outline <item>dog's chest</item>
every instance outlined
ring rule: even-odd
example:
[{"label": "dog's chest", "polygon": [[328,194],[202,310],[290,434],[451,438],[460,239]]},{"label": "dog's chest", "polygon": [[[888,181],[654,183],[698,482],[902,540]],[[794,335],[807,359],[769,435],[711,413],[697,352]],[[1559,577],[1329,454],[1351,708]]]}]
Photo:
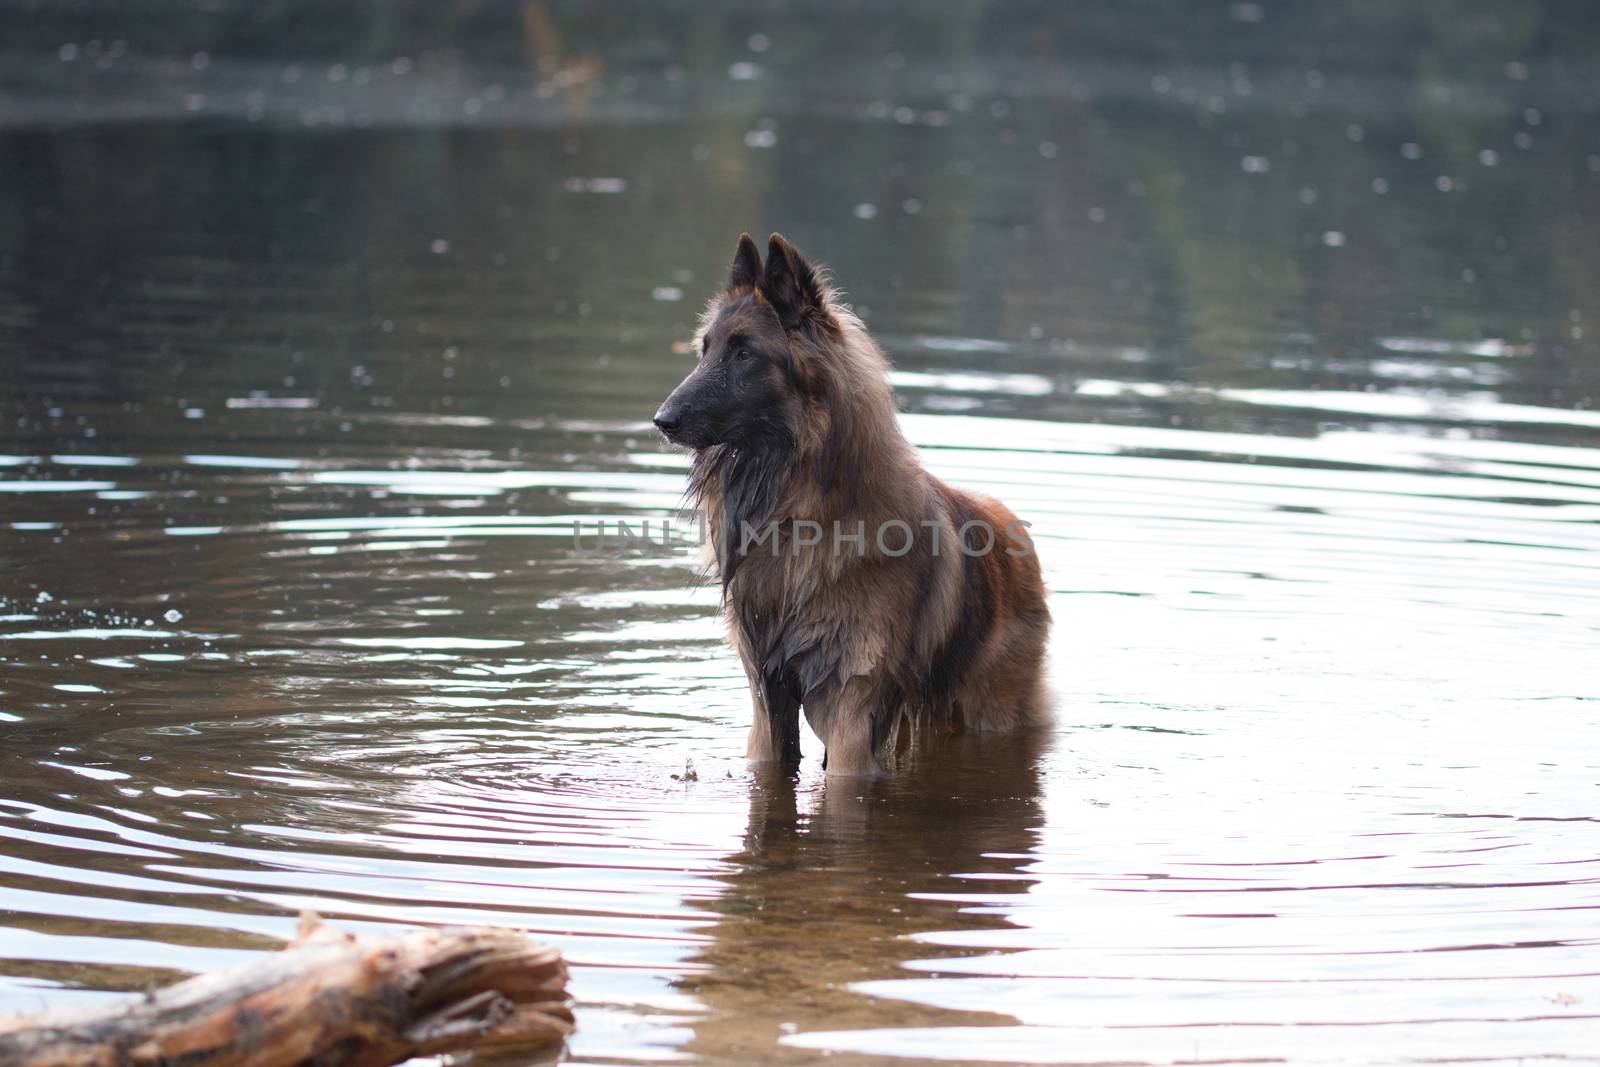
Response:
[{"label": "dog's chest", "polygon": [[853,674],[863,673],[868,665],[849,637],[849,620],[814,571],[795,570],[782,558],[750,557],[743,562],[728,591],[728,607],[746,664],[771,684],[781,684],[791,689],[798,701],[832,683],[841,683]]}]

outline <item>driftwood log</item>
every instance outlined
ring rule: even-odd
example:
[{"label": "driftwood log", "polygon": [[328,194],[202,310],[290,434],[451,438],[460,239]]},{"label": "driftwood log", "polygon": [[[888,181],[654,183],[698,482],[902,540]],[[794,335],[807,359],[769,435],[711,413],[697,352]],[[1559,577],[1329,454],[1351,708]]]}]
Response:
[{"label": "driftwood log", "polygon": [[297,938],[283,951],[232,969],[193,978],[133,1000],[82,1012],[0,1018],[0,1067],[294,1067],[385,1067],[414,1056],[471,1049],[510,1051],[558,1044],[574,1030],[566,991],[567,969],[559,953],[509,929],[426,928],[391,938],[360,938],[334,931],[305,915]]}]

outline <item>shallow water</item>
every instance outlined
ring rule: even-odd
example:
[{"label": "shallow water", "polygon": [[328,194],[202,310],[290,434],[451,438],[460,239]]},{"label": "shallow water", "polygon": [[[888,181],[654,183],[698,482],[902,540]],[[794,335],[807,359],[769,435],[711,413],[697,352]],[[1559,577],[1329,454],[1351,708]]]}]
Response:
[{"label": "shallow water", "polygon": [[[397,922],[506,923],[531,929],[570,956],[581,1027],[569,1056],[590,1063],[939,1059],[1021,1063],[1600,1059],[1600,744],[1600,351],[1600,26],[1581,8],[1482,5],[1410,14],[1351,4],[1186,9],[877,8],[841,33],[816,16],[681,8],[274,6],[246,33],[235,9],[6,13],[0,80],[0,722],[0,1011],[87,1000],[230,963],[274,946],[305,907],[359,930]],[[997,493],[1034,525],[1052,595],[1058,730],[1036,744],[953,742],[872,789],[824,782],[814,738],[797,778],[754,775],[740,759],[747,695],[686,545],[597,544],[601,522],[662,525],[676,513],[685,467],[646,421],[686,366],[676,351],[743,229],[780,229],[830,265],[893,357],[906,430],[941,477]]]}]

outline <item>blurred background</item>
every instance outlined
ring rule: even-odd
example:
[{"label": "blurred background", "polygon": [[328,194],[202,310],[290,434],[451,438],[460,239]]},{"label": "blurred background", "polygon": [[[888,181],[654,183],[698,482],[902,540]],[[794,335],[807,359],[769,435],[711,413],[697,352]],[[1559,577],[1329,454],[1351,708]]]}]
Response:
[{"label": "blurred background", "polygon": [[[1587,2],[754,3],[0,0],[0,1011],[103,998],[270,949],[308,906],[346,926],[463,921],[524,925],[570,954],[579,998],[575,1063],[955,1060],[1134,1063],[1594,1057],[1600,986],[1593,975],[1600,553],[1600,14]],[[573,528],[674,517],[686,467],[647,420],[688,367],[683,345],[743,231],[781,231],[832,271],[891,356],[905,429],[936,474],[999,495],[1034,525],[1052,595],[1059,730],[1037,748],[956,746],[869,790],[825,784],[815,739],[796,778],[755,776],[740,760],[748,697],[687,545],[579,552]]]}]

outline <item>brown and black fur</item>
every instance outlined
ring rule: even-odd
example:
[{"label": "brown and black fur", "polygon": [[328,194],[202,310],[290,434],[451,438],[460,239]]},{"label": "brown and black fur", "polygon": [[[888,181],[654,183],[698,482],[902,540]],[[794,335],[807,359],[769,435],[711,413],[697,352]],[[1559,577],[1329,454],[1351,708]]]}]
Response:
[{"label": "brown and black fur", "polygon": [[[893,748],[902,724],[994,734],[1040,725],[1049,715],[1041,660],[1050,621],[1038,562],[1022,523],[999,501],[946,485],[925,471],[899,429],[884,354],[819,273],[780,234],[771,236],[766,263],[748,234],[741,235],[727,285],[709,304],[694,342],[699,364],[658,410],[655,422],[670,439],[694,450],[689,495],[704,511],[714,572],[721,582],[731,639],[747,671],[756,709],[747,752],[755,760],[798,761],[800,711],[826,746],[825,764],[829,774],[873,774]],[[985,554],[983,527],[968,527],[964,553],[955,538],[968,523],[987,523],[995,542]],[[763,543],[751,540],[745,526],[777,533]],[[894,556],[906,539],[896,521],[910,526],[911,550]]]}]

